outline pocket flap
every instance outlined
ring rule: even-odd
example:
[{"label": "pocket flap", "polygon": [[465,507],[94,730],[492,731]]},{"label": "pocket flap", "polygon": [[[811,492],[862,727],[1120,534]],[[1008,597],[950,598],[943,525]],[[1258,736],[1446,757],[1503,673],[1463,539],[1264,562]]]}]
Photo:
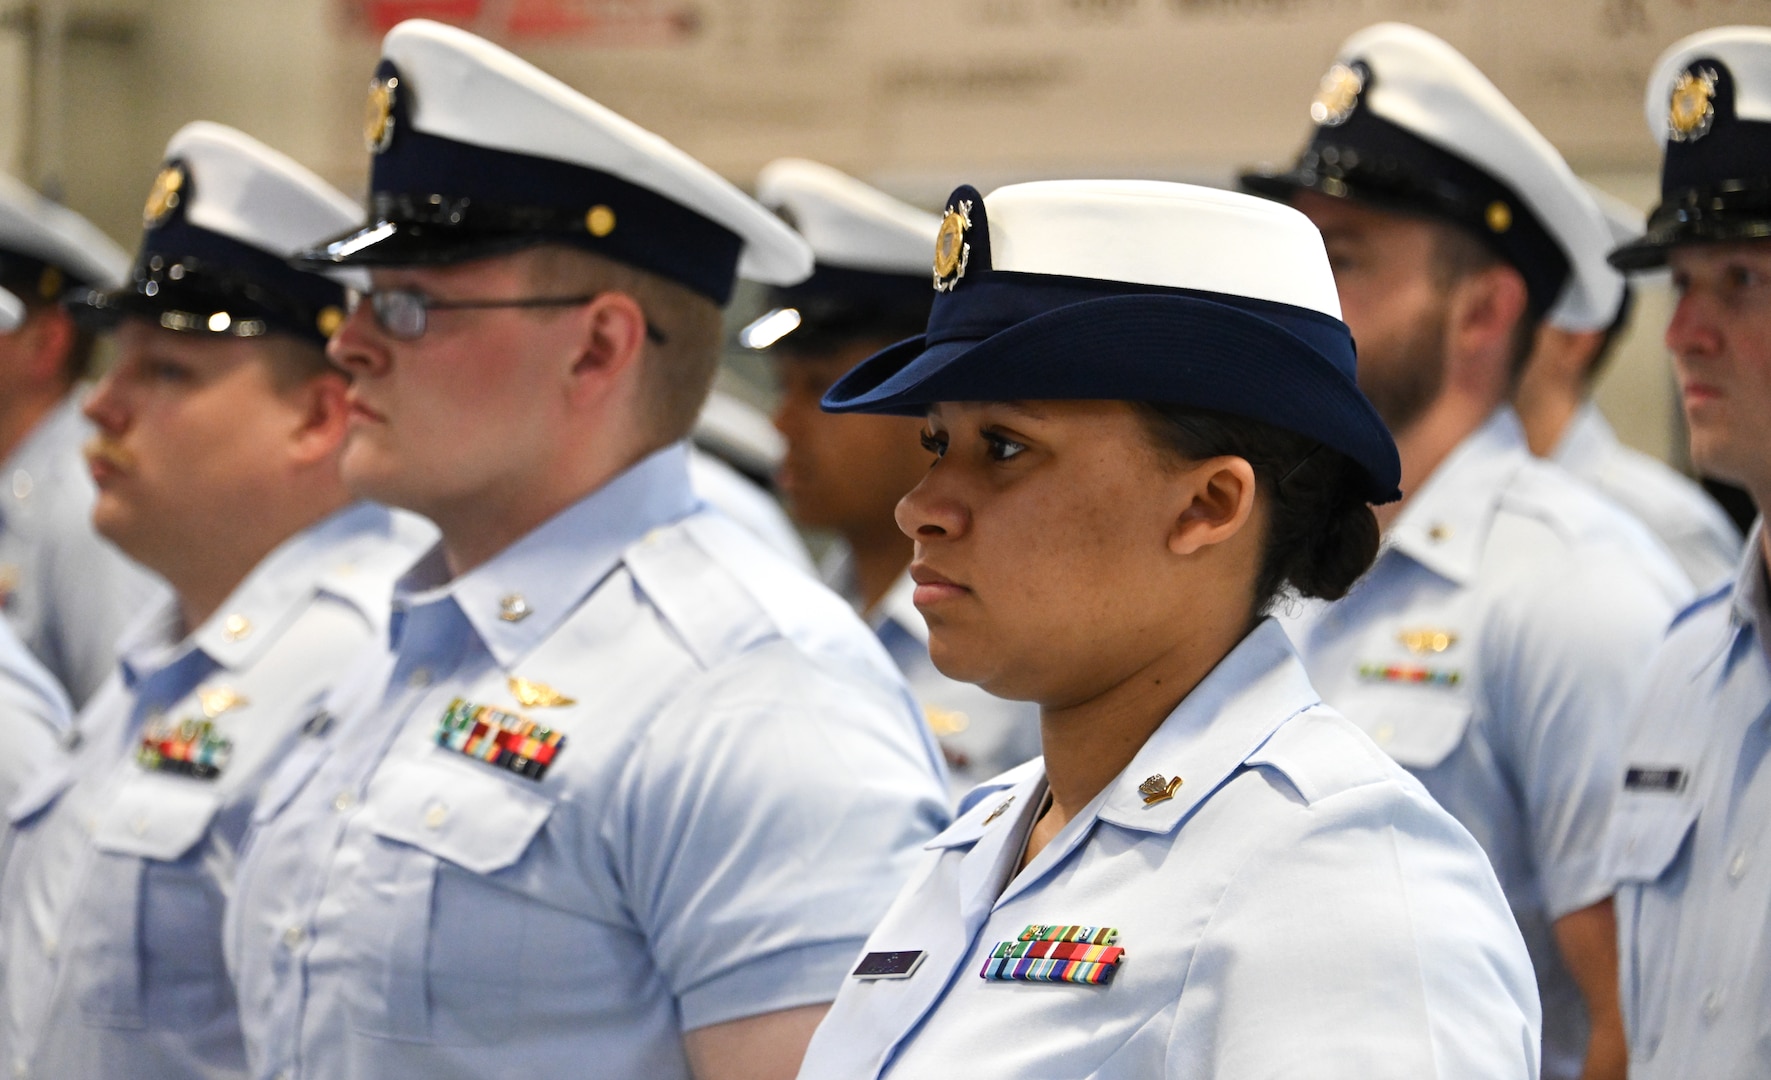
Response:
[{"label": "pocket flap", "polygon": [[1665,796],[1647,796],[1632,798],[1626,796],[1618,805],[1610,825],[1606,846],[1609,876],[1615,881],[1644,883],[1658,880],[1672,865],[1699,815],[1698,804],[1672,800]]},{"label": "pocket flap", "polygon": [[174,861],[186,854],[204,835],[223,802],[214,788],[193,782],[144,773],[124,784],[111,804],[100,812],[93,837],[94,846],[104,851],[162,861]]},{"label": "pocket flap", "polygon": [[27,778],[20,786],[5,810],[8,821],[15,827],[21,826],[55,802],[73,783],[74,777],[71,769],[65,760],[58,758],[51,764]]},{"label": "pocket flap", "polygon": [[1400,765],[1410,769],[1425,770],[1440,765],[1462,742],[1474,708],[1469,701],[1435,689],[1393,688],[1385,692],[1362,695],[1336,706]]},{"label": "pocket flap", "polygon": [[515,864],[550,814],[554,805],[548,798],[465,762],[400,760],[387,763],[372,780],[363,806],[369,828],[384,838],[415,846],[478,874],[488,874]]}]

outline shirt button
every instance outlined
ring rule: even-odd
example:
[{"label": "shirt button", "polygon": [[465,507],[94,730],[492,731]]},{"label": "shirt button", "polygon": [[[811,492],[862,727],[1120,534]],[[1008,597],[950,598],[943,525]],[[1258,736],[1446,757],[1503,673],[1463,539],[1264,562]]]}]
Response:
[{"label": "shirt button", "polygon": [[1702,1003],[1703,1013],[1706,1019],[1713,1020],[1722,1012],[1725,994],[1719,989],[1712,989],[1705,994]]},{"label": "shirt button", "polygon": [[352,792],[347,790],[339,793],[332,802],[333,808],[340,813],[347,812],[355,807],[357,803],[357,796]]},{"label": "shirt button", "polygon": [[447,819],[449,812],[447,806],[439,802],[434,802],[427,809],[424,816],[425,824],[432,829],[439,829]]},{"label": "shirt button", "polygon": [[417,667],[411,672],[408,678],[408,683],[411,687],[420,688],[428,686],[432,680],[432,672],[426,667]]},{"label": "shirt button", "polygon": [[1744,876],[1749,864],[1748,853],[1744,849],[1736,852],[1729,865],[1728,874],[1732,881],[1739,882]]},{"label": "shirt button", "polygon": [[288,949],[293,950],[299,948],[305,940],[305,930],[300,926],[290,926],[284,932],[282,936],[283,943]]}]

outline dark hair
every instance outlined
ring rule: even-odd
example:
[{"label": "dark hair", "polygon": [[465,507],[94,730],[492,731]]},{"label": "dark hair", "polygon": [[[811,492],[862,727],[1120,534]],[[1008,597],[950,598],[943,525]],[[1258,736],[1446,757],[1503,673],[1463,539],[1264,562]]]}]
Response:
[{"label": "dark hair", "polygon": [[1361,471],[1349,458],[1307,437],[1254,420],[1180,406],[1150,403],[1139,406],[1158,449],[1190,462],[1225,455],[1244,458],[1254,470],[1257,490],[1268,494],[1268,520],[1254,592],[1253,616],[1264,615],[1289,587],[1304,597],[1334,600],[1343,596],[1376,559],[1380,536],[1376,518],[1365,499]]}]

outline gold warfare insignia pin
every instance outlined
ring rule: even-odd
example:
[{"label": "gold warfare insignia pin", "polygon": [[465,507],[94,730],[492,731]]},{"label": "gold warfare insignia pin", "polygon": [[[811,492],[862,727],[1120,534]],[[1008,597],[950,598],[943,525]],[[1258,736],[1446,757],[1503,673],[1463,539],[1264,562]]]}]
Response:
[{"label": "gold warfare insignia pin", "polygon": [[969,726],[969,718],[965,712],[941,709],[933,706],[924,706],[924,720],[934,734],[941,737],[956,735],[965,732]]},{"label": "gold warfare insignia pin", "polygon": [[249,700],[230,687],[222,686],[199,691],[197,696],[204,716],[212,720],[229,711],[249,704]]},{"label": "gold warfare insignia pin", "polygon": [[1311,119],[1319,125],[1333,127],[1344,123],[1352,114],[1356,108],[1365,85],[1365,77],[1357,67],[1336,62],[1323,77],[1310,107]]},{"label": "gold warfare insignia pin", "polygon": [[544,683],[534,682],[518,676],[511,676],[508,681],[511,692],[522,706],[533,708],[564,707],[576,704],[576,701]]},{"label": "gold warfare insignia pin", "polygon": [[1457,643],[1458,637],[1454,632],[1437,629],[1415,629],[1402,631],[1398,636],[1399,642],[1412,653],[1416,655],[1435,654],[1445,652]]},{"label": "gold warfare insignia pin", "polygon": [[144,226],[151,229],[160,226],[180,204],[187,178],[183,166],[175,163],[163,167],[154,182],[147,199],[143,214]]},{"label": "gold warfare insignia pin", "polygon": [[1701,68],[1680,74],[1670,94],[1668,116],[1669,138],[1675,142],[1689,142],[1697,140],[1709,132],[1714,120],[1714,99],[1717,77],[1712,69]]},{"label": "gold warfare insignia pin", "polygon": [[1141,783],[1138,789],[1146,806],[1152,805],[1172,799],[1183,782],[1181,777],[1177,776],[1171,780],[1166,778],[1161,774],[1154,774]]},{"label": "gold warfare insignia pin", "polygon": [[970,212],[973,204],[971,200],[962,200],[944,212],[937,236],[933,269],[933,285],[937,292],[950,292],[964,275],[969,261],[970,245],[965,242],[966,231],[971,227]]},{"label": "gold warfare insignia pin", "polygon": [[397,76],[384,79],[377,78],[371,81],[365,110],[364,136],[366,148],[372,153],[378,154],[386,150],[391,143],[395,127],[394,110],[399,84]]}]

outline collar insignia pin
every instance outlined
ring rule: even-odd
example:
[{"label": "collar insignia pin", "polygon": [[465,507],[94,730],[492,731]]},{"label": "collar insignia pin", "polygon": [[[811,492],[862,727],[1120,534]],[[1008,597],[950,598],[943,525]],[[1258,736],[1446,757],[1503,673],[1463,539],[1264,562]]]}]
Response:
[{"label": "collar insignia pin", "polygon": [[1172,799],[1183,781],[1178,775],[1171,780],[1159,773],[1151,776],[1141,783],[1138,789],[1143,798],[1144,805],[1149,806]]},{"label": "collar insignia pin", "polygon": [[534,612],[522,594],[512,593],[502,598],[500,602],[500,620],[513,623],[521,621]]},{"label": "collar insignia pin", "polygon": [[1011,805],[1015,800],[1015,796],[1011,795],[1000,804],[985,818],[981,824],[987,826],[1001,816]]}]

